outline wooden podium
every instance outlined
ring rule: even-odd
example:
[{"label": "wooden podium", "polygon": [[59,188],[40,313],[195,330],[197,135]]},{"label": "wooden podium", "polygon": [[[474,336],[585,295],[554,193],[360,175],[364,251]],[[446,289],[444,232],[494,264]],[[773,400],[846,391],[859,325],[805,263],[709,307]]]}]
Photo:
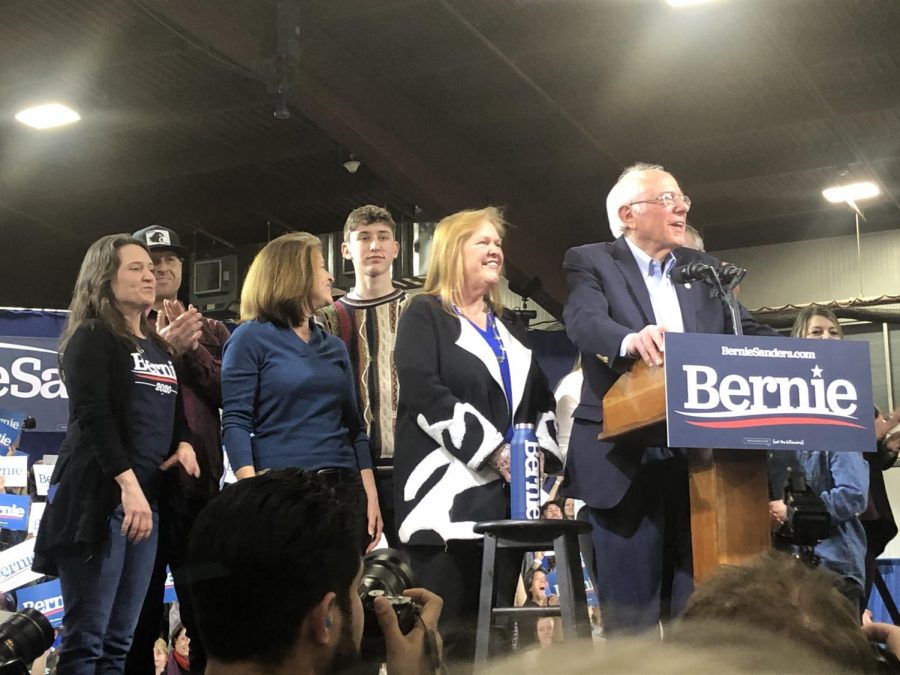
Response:
[{"label": "wooden podium", "polygon": [[[700,581],[721,563],[740,563],[768,549],[772,543],[768,512],[768,494],[765,450],[690,449],[688,453],[694,579]],[[630,371],[619,378],[603,399],[604,430],[599,439],[606,440],[633,435],[658,438],[645,445],[654,445],[665,438],[666,403],[664,367],[648,367],[643,361],[637,361]]]}]

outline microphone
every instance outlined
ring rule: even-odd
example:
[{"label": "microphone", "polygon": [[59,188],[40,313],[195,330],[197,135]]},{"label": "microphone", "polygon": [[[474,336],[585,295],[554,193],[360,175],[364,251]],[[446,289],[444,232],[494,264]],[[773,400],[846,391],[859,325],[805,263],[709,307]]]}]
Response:
[{"label": "microphone", "polygon": [[730,263],[724,263],[719,272],[720,280],[729,288],[733,288],[738,285],[747,273],[746,269]]},{"label": "microphone", "polygon": [[710,265],[698,261],[694,261],[684,265],[673,268],[671,272],[670,277],[673,283],[685,284],[694,281],[699,281],[708,279],[716,274],[716,270]]}]

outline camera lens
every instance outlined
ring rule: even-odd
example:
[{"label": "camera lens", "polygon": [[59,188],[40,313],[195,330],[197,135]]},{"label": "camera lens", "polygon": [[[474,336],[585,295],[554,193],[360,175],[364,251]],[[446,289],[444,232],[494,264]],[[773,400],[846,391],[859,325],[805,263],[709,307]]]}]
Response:
[{"label": "camera lens", "polygon": [[32,608],[26,608],[21,612],[15,613],[0,625],[0,660],[4,661],[13,660],[19,660],[24,663],[30,663],[50,647],[54,639],[54,631],[49,621],[43,614]]},{"label": "camera lens", "polygon": [[418,614],[418,609],[411,600],[402,595],[404,590],[418,585],[408,559],[403,552],[393,549],[380,549],[366,555],[363,560],[363,573],[358,590],[364,610],[364,626],[361,653],[364,662],[384,660],[384,639],[374,609],[374,599],[382,595],[389,600],[397,616],[401,632],[406,633],[411,629]]},{"label": "camera lens", "polygon": [[363,574],[359,588],[360,595],[364,603],[371,603],[370,591],[381,591],[386,595],[401,595],[403,591],[416,585],[414,581],[414,574],[406,557],[402,552],[394,549],[381,549],[367,554],[363,560]]}]

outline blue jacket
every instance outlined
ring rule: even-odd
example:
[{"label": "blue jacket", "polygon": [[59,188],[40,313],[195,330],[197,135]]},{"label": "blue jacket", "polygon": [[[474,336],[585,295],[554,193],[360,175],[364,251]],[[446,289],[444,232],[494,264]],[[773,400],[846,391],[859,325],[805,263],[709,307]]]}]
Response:
[{"label": "blue jacket", "polygon": [[805,473],[808,485],[821,497],[832,520],[831,535],[816,546],[816,554],[821,557],[823,566],[845,577],[852,578],[863,587],[865,578],[866,535],[858,516],[866,509],[869,487],[868,466],[861,452],[838,452],[800,451],[796,455]]}]

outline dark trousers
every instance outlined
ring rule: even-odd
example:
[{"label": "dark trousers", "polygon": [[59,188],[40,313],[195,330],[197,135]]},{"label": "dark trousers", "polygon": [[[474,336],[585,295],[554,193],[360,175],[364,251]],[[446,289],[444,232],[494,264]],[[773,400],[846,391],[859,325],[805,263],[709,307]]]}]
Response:
[{"label": "dark trousers", "polygon": [[394,497],[393,466],[376,466],[374,470],[376,486],[383,523],[383,531],[389,547],[398,549],[400,542],[395,518],[394,503]]},{"label": "dark trousers", "polygon": [[108,548],[86,560],[80,555],[66,556],[60,555],[58,559],[59,575],[65,607],[63,623],[63,636],[57,672],[61,675],[93,675],[97,673],[120,673],[124,670],[126,657],[132,644],[133,635],[154,563],[158,534],[156,513],[151,535],[139,543],[128,543],[121,531],[124,511],[120,505],[110,519]]},{"label": "dark trousers", "polygon": [[167,617],[163,616],[163,599],[167,565],[172,569],[181,620],[190,638],[190,655],[191,673],[203,673],[206,665],[206,654],[195,618],[184,567],[190,532],[199,513],[209,500],[188,498],[179,488],[173,476],[171,481],[167,482],[160,500],[160,542],[150,582],[143,603],[132,647],[127,660],[127,672],[131,675],[151,675],[155,674],[153,658],[153,644],[160,636],[168,640]]},{"label": "dark trousers", "polygon": [[368,500],[360,476],[359,471],[355,470],[334,468],[314,471],[318,478],[330,486],[334,493],[335,497],[350,508],[357,523],[356,528],[359,535],[359,543],[361,554],[363,554],[371,541],[368,531]]},{"label": "dark trousers", "polygon": [[[439,595],[444,602],[440,620],[440,630],[444,645],[444,659],[454,673],[453,663],[465,670],[467,664],[472,665],[474,658],[483,552],[482,540],[454,540],[448,542],[446,548],[437,546],[402,546],[408,555],[419,585]],[[499,565],[500,573],[494,581],[500,603],[511,607],[522,562],[522,552],[500,549],[497,554],[508,558]]]},{"label": "dark trousers", "polygon": [[601,606],[604,630],[608,634],[654,630],[659,620],[677,616],[682,611],[693,588],[689,494],[686,462],[683,458],[675,457],[642,465],[621,502],[611,509],[589,509],[590,521],[592,525],[598,598]]}]

